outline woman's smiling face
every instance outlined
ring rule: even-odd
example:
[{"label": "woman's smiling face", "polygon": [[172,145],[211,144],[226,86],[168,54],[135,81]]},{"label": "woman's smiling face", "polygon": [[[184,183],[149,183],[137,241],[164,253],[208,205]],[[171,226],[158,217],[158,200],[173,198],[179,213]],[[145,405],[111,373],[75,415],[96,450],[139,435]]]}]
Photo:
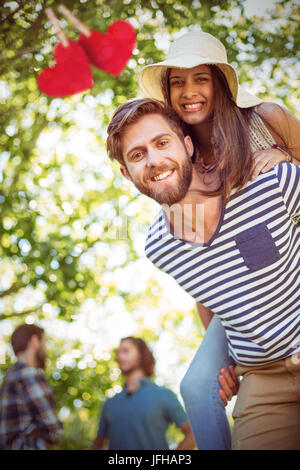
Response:
[{"label": "woman's smiling face", "polygon": [[171,105],[184,122],[191,125],[199,124],[208,120],[212,117],[213,109],[213,99],[214,93],[212,73],[208,65],[201,65],[188,69],[171,69],[169,77],[169,84]]}]

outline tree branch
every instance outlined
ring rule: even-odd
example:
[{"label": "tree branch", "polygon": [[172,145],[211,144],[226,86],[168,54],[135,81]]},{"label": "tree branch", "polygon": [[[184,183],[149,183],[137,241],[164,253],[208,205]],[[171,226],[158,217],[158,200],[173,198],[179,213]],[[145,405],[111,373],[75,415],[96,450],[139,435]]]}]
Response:
[{"label": "tree branch", "polygon": [[8,289],[4,291],[0,291],[0,298],[1,298],[16,292],[25,286],[24,284],[16,283],[15,283]]},{"label": "tree branch", "polygon": [[15,15],[19,10],[23,8],[23,7],[26,3],[26,1],[22,1],[16,10],[12,11],[9,15],[0,21],[0,24],[3,24],[4,23]]},{"label": "tree branch", "polygon": [[[35,34],[40,27],[42,22],[45,15],[44,8],[46,4],[46,0],[43,0],[42,5],[42,9],[37,17],[30,27],[25,31],[25,40],[22,47],[18,49],[13,57],[9,59],[5,59],[5,61],[11,63],[15,61],[19,57],[28,52],[35,53],[39,52],[41,48],[37,49],[28,46],[24,48],[24,44],[28,43],[28,38]],[[0,75],[2,75],[8,71],[9,67],[5,66],[0,70]],[[6,49],[8,49],[14,45],[15,40],[6,45]],[[23,4],[17,9],[19,10]],[[12,13],[15,14],[17,10]]]},{"label": "tree branch", "polygon": [[40,13],[36,19],[30,27],[26,32],[27,37],[28,36],[30,36],[33,34],[38,30],[41,25],[43,19],[45,15],[44,9],[46,5],[47,1],[48,0],[43,0],[42,5],[42,9]]},{"label": "tree branch", "polygon": [[40,49],[28,48],[24,48],[26,49],[21,49],[17,50],[14,56],[10,58],[6,59],[4,59],[7,65],[0,70],[0,75],[3,75],[9,71],[10,64],[17,60],[20,57],[25,54],[30,53],[36,53],[40,52]]},{"label": "tree branch", "polygon": [[33,313],[39,310],[44,304],[42,304],[37,307],[33,309],[28,309],[23,311],[19,313],[15,312],[7,315],[5,314],[0,315],[0,321],[3,320],[5,320],[14,317],[21,317],[28,314]]}]

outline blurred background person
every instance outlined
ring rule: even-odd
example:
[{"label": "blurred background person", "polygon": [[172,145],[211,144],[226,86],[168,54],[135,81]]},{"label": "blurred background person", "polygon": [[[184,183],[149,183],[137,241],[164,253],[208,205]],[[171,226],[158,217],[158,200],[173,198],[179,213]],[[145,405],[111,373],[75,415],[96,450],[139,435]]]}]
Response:
[{"label": "blurred background person", "polygon": [[170,390],[154,383],[150,378],[153,374],[155,361],[151,351],[142,339],[133,337],[123,338],[117,350],[117,359],[121,371],[125,379],[125,385],[122,391],[104,403],[97,436],[92,445],[93,450],[106,448],[110,449],[126,450],[169,449],[165,435],[169,424],[174,423],[181,429],[185,436],[176,449],[195,449],[195,443],[191,428],[184,410],[174,393]]},{"label": "blurred background person", "polygon": [[42,370],[45,369],[46,353],[46,340],[43,329],[35,325],[24,324],[18,327],[12,334],[11,343],[18,360],[8,371],[0,391],[0,448],[15,450],[43,450],[50,449],[61,440],[63,433],[62,426],[57,417],[53,394]]}]

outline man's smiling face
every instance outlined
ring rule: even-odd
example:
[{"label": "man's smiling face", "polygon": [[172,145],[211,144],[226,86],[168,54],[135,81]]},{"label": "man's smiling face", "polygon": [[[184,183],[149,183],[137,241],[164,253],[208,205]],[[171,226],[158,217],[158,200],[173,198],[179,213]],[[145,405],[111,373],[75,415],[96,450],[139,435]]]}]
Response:
[{"label": "man's smiling face", "polygon": [[125,177],[133,182],[140,192],[154,199],[160,204],[172,205],[183,199],[186,194],[191,182],[192,176],[192,163],[190,158],[193,153],[193,146],[190,137],[185,137],[183,141],[171,127],[166,119],[160,114],[147,114],[139,119],[136,123],[129,126],[126,130],[122,138],[122,148],[125,165],[121,165],[121,172]]}]

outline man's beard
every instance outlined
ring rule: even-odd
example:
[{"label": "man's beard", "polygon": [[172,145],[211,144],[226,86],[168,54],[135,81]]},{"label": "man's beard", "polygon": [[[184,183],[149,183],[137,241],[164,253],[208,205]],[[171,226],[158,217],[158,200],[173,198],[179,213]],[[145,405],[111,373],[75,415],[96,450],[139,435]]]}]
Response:
[{"label": "man's beard", "polygon": [[38,350],[37,349],[35,358],[36,362],[38,368],[45,369],[45,365],[46,359],[44,351]]},{"label": "man's beard", "polygon": [[142,365],[140,359],[138,362],[131,366],[127,369],[123,369],[123,368],[119,366],[123,375],[126,376],[133,372],[142,368]]},{"label": "man's beard", "polygon": [[[165,204],[170,206],[179,202],[184,198],[188,190],[191,183],[192,177],[192,163],[186,151],[186,156],[180,168],[179,164],[175,169],[178,173],[178,184],[173,187],[167,188],[167,187],[163,190],[157,190],[154,186],[155,184],[159,185],[161,183],[155,183],[151,186],[145,185],[141,183],[134,182],[135,185],[140,192],[153,199],[160,204]],[[165,165],[164,167],[155,169],[155,173],[167,171],[174,168],[167,167]],[[149,174],[149,178],[151,178],[151,174]]]}]

